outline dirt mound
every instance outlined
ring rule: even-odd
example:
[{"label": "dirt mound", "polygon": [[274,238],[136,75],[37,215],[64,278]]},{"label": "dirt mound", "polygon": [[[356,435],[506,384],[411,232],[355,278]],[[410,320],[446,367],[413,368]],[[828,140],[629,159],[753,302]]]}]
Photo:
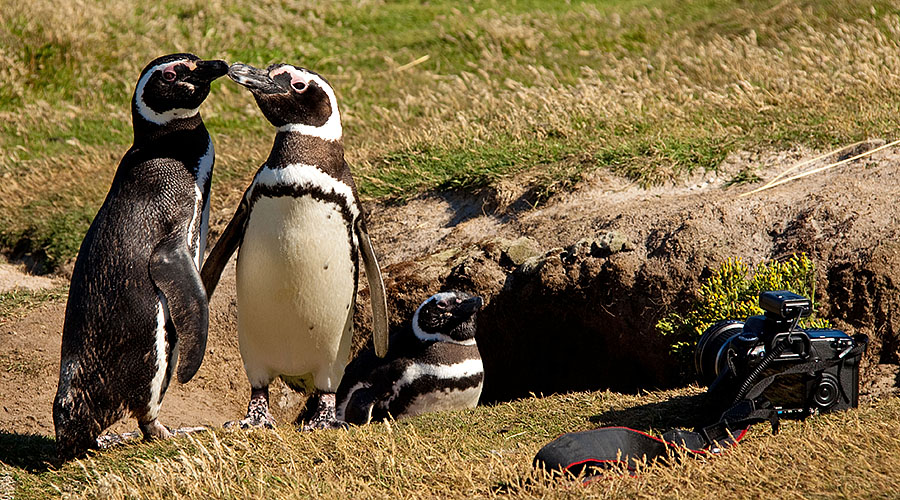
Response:
[{"label": "dirt mound", "polygon": [[[679,368],[653,327],[662,316],[689,306],[702,279],[727,258],[740,257],[752,264],[804,251],[817,263],[817,287],[825,308],[823,314],[848,333],[866,333],[873,339],[863,365],[862,390],[875,395],[895,391],[899,353],[900,252],[896,187],[900,182],[900,155],[888,151],[744,198],[739,195],[750,190],[748,185],[728,186],[728,181],[748,169],[767,180],[813,152],[733,153],[715,173],[703,173],[679,184],[645,189],[600,172],[581,183],[574,192],[558,196],[546,205],[528,209],[532,194],[512,178],[495,190],[472,195],[455,193],[422,196],[402,206],[371,204],[369,226],[384,269],[394,327],[407,322],[422,299],[445,288],[458,288],[484,296],[488,300],[479,317],[478,341],[485,361],[485,401],[503,400],[533,393],[605,388],[626,391],[677,384]],[[48,304],[21,318],[6,319],[0,326],[0,431],[53,435],[51,406],[56,384],[64,304]],[[195,379],[186,385],[172,384],[162,408],[161,419],[167,426],[216,425],[243,415],[249,390],[236,344],[233,261],[227,268],[211,305],[210,339],[206,358]],[[278,384],[272,391],[272,408],[282,426],[294,419],[305,399]],[[362,289],[357,314],[357,347],[367,340],[371,327],[366,289]],[[220,207],[213,215],[214,227],[222,228],[232,207]],[[116,430],[134,430],[135,423],[118,423]]]},{"label": "dirt mound", "polygon": [[[863,362],[863,389],[893,386],[893,375],[898,361],[898,318],[898,208],[895,202],[899,154],[886,152],[743,198],[750,186],[728,186],[728,180],[751,167],[764,179],[774,177],[808,153],[745,153],[731,155],[716,174],[699,175],[682,185],[644,189],[600,173],[543,209],[497,215],[478,211],[477,200],[466,203],[452,197],[424,199],[395,211],[383,206],[373,211],[374,238],[384,247],[397,240],[397,248],[432,248],[429,256],[387,266],[388,288],[396,317],[409,317],[419,298],[449,286],[484,295],[488,302],[479,317],[478,341],[485,361],[484,401],[502,400],[534,393],[607,388],[623,391],[680,384],[678,360],[668,354],[668,343],[655,332],[655,323],[670,312],[684,310],[694,300],[701,281],[728,258],[740,257],[751,265],[805,251],[817,265],[817,287],[826,310],[821,312],[847,333],[867,333],[872,341]],[[543,252],[540,257],[515,264],[504,247],[510,239],[524,236]],[[857,152],[857,147],[808,166],[814,168]],[[429,217],[424,205],[428,200],[437,215]],[[864,149],[881,143],[877,141],[860,146]],[[620,242],[614,249],[609,246],[611,239]]]}]

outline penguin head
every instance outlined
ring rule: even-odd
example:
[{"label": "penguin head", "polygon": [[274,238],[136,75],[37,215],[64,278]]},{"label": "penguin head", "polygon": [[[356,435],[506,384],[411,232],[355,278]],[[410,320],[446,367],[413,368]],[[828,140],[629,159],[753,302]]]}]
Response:
[{"label": "penguin head", "polygon": [[476,331],[475,318],[477,311],[483,306],[483,299],[478,296],[473,296],[461,291],[450,291],[435,294],[421,304],[413,316],[412,329],[417,338],[424,341],[441,341],[465,344],[474,344]]},{"label": "penguin head", "polygon": [[274,64],[263,70],[243,63],[235,63],[230,68],[228,74],[231,79],[250,90],[262,112],[269,122],[283,132],[298,132],[331,141],[339,140],[343,136],[336,96],[332,87],[322,76],[310,70],[287,64]]},{"label": "penguin head", "polygon": [[198,113],[199,107],[209,94],[211,82],[227,73],[228,65],[224,60],[202,60],[193,54],[181,53],[159,57],[148,64],[142,72],[133,97],[133,111],[135,119],[140,118],[156,125],[165,125],[175,120],[193,117]]}]

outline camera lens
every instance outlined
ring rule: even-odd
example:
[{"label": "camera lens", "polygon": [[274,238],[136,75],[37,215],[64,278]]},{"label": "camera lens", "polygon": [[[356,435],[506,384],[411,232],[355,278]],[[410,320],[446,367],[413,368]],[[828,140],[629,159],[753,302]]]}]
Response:
[{"label": "camera lens", "polygon": [[727,320],[714,323],[703,332],[697,346],[695,353],[695,365],[700,382],[705,385],[711,384],[725,367],[727,346],[731,341],[742,333],[744,322],[737,320]]},{"label": "camera lens", "polygon": [[838,380],[832,374],[824,373],[821,378],[815,390],[813,397],[814,403],[820,408],[825,409],[830,407],[837,402],[840,392]]}]

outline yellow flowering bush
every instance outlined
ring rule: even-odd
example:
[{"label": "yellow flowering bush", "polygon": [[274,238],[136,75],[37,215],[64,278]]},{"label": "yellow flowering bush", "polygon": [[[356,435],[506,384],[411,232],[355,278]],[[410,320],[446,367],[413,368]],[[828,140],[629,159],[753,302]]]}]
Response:
[{"label": "yellow flowering bush", "polygon": [[751,276],[749,265],[739,258],[728,259],[700,286],[698,301],[685,314],[671,313],[657,323],[657,329],[663,334],[672,338],[671,347],[673,354],[686,357],[692,356],[694,347],[705,329],[717,321],[727,319],[745,320],[748,316],[764,313],[758,306],[759,292],[771,290],[788,290],[810,298],[813,302],[813,315],[800,322],[802,327],[827,327],[829,323],[815,317],[815,265],[805,254],[795,254],[786,260],[766,262],[759,265]]}]

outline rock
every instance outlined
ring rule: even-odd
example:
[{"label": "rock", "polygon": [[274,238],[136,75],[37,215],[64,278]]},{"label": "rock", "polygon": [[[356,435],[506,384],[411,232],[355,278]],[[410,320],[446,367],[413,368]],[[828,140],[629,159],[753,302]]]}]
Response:
[{"label": "rock", "polygon": [[509,243],[505,251],[505,255],[513,265],[518,266],[522,265],[527,259],[537,256],[541,254],[540,245],[535,241],[528,237],[521,237]]}]

